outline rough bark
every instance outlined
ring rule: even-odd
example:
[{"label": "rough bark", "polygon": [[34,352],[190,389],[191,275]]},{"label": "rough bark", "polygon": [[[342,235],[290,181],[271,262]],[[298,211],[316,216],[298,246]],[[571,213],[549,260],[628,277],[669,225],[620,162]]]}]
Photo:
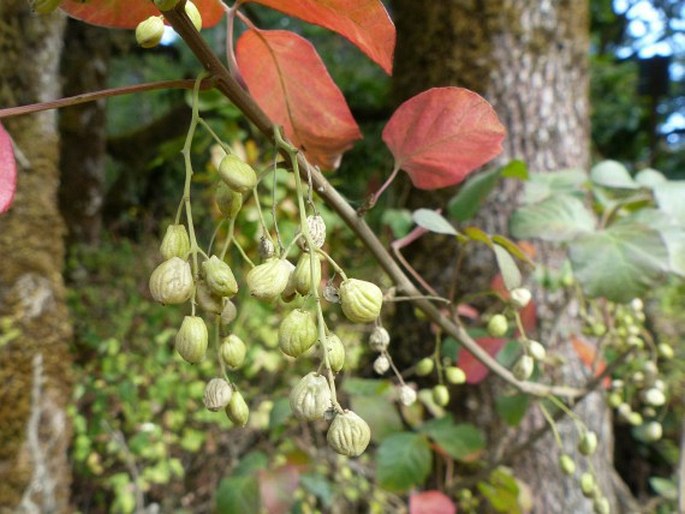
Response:
[{"label": "rough bark", "polygon": [[[588,2],[567,0],[532,2],[525,0],[500,0],[485,2],[470,0],[418,3],[407,0],[395,0],[393,4],[398,33],[396,60],[395,92],[398,102],[431,86],[456,85],[477,91],[491,102],[508,130],[502,162],[515,158],[524,160],[532,171],[549,171],[572,167],[586,169],[589,159],[588,34]],[[582,497],[577,480],[562,476],[557,463],[559,452],[549,434],[510,463],[519,478],[532,489],[536,513],[592,513],[592,502]],[[585,378],[584,370],[568,351],[568,334],[578,330],[572,301],[559,295],[553,297],[539,290],[537,296],[541,324],[537,335],[548,345],[570,359],[558,378],[568,383],[581,383]],[[470,416],[488,431],[493,456],[503,455],[507,448],[525,441],[533,431],[545,423],[536,408],[531,409],[518,430],[509,430],[498,418],[493,409],[494,398],[503,392],[502,384],[493,380],[472,391]],[[593,461],[601,488],[616,512],[612,462],[613,440],[609,413],[596,393],[584,401],[577,412],[599,436],[601,442],[597,457]],[[473,224],[492,234],[507,234],[509,217],[516,204],[520,186],[514,181],[507,181],[491,195]],[[448,282],[450,271],[458,251],[441,241],[438,248],[426,247],[436,238],[425,238],[415,255],[429,256],[430,262],[417,262],[422,272],[435,284]],[[470,291],[487,289],[496,270],[492,254],[486,247],[468,254],[459,289]],[[414,196],[413,206],[438,205],[456,192],[451,190],[436,194]],[[576,437],[573,425],[569,421],[559,424],[566,452],[574,455]],[[563,255],[557,250],[539,246],[537,260],[548,266],[557,267]],[[587,460],[579,457],[577,461],[584,471],[587,467]]]},{"label": "rough bark", "polygon": [[[71,475],[67,457],[70,430],[65,408],[70,396],[70,357],[68,347],[70,332],[62,278],[64,225],[57,209],[58,169],[59,151],[55,112],[43,113],[7,120],[3,123],[13,138],[19,157],[19,181],[15,202],[8,213],[0,216],[0,317],[4,344],[0,348],[0,513],[60,513],[69,511],[69,488]],[[0,7],[0,105],[11,106],[55,99],[59,93],[58,66],[62,45],[63,15],[35,16],[25,0],[2,0]]]},{"label": "rough bark", "polygon": [[[64,108],[60,113],[59,125],[62,142],[60,164],[61,173],[60,208],[69,229],[69,240],[94,243],[99,239],[102,218],[106,157],[106,107],[105,100]],[[110,36],[112,31],[69,19],[67,23],[61,69],[63,80],[63,96],[69,96],[105,88],[111,47]]]}]

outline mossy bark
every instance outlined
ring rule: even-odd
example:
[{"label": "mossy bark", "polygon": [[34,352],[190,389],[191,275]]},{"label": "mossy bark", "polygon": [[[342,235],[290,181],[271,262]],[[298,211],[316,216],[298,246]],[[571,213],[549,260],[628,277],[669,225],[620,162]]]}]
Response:
[{"label": "mossy bark", "polygon": [[[3,343],[0,349],[0,513],[60,513],[69,511],[70,470],[67,457],[70,430],[65,408],[70,396],[70,358],[68,344],[71,331],[66,307],[62,271],[64,256],[64,225],[57,210],[58,169],[59,151],[55,112],[46,112],[2,121],[14,141],[18,160],[18,186],[15,201],[9,212],[0,216],[0,325]],[[0,7],[0,106],[11,106],[55,99],[59,93],[58,66],[62,44],[63,15],[38,16],[33,14],[25,0],[2,0]]]},{"label": "mossy bark", "polygon": [[[393,0],[393,8],[398,31],[394,84],[397,103],[429,87],[450,85],[465,87],[480,93],[492,103],[508,132],[500,163],[513,159],[524,159],[531,171],[550,171],[572,167],[586,169],[589,162],[589,113],[588,70],[589,32],[587,1],[532,2],[528,0],[456,0],[418,3],[410,0]],[[592,502],[582,497],[577,481],[561,474],[557,462],[559,451],[549,435],[508,463],[532,493],[535,513],[592,513]],[[516,431],[508,428],[494,412],[494,399],[506,390],[498,380],[488,380],[480,387],[470,389],[470,399],[462,403],[467,415],[487,431],[493,459],[503,455],[508,448],[524,442],[545,421],[534,406]],[[537,290],[536,295],[541,326],[537,334],[547,345],[565,356],[568,363],[560,374],[567,383],[581,383],[586,375],[569,348],[568,336],[580,327],[568,307],[570,299]],[[598,394],[593,394],[576,411],[599,434],[600,446],[597,457],[592,459],[602,491],[610,500],[613,512],[617,511],[613,459],[613,438],[609,413]],[[437,236],[423,237],[415,248],[412,262],[432,284],[454,283],[452,271],[460,252],[451,242]],[[520,185],[514,180],[505,182],[493,192],[472,224],[492,234],[507,234],[509,217],[516,206]],[[469,250],[457,281],[462,293],[488,289],[497,268],[491,251],[482,244],[480,249]],[[436,193],[419,193],[410,198],[410,207],[441,205],[457,191],[453,188]],[[552,267],[559,265],[564,255],[556,249],[539,246],[536,259]],[[574,456],[576,436],[573,423],[564,422],[559,425],[564,441],[564,451]],[[578,457],[579,468],[586,470],[587,459]],[[428,340],[429,336],[413,334],[414,338]],[[416,332],[405,328],[401,334]]]}]

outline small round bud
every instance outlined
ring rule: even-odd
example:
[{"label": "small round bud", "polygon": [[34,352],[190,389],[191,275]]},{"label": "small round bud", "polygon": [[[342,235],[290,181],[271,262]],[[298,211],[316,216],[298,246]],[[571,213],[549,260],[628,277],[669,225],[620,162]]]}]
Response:
[{"label": "small round bud", "polygon": [[543,361],[546,357],[546,350],[544,346],[540,342],[533,340],[528,340],[528,350],[531,356],[537,361]]},{"label": "small round bud", "polygon": [[531,356],[527,355],[522,355],[517,361],[512,369],[512,372],[515,378],[522,381],[527,380],[531,377],[534,369],[534,360]]},{"label": "small round bud", "polygon": [[648,442],[653,442],[657,441],[661,439],[663,435],[663,429],[662,424],[656,421],[652,421],[643,425],[643,431],[644,439]]},{"label": "small round bud", "polygon": [[623,399],[622,395],[616,392],[612,393],[608,396],[608,404],[613,408],[617,408],[623,403]]},{"label": "small round bud", "polygon": [[[298,293],[304,296],[310,293],[312,287],[317,288],[319,287],[321,280],[321,263],[317,255],[312,261],[310,253],[306,252],[299,257],[293,276],[294,286]],[[314,277],[312,282],[312,265],[313,266]]]},{"label": "small round bud", "polygon": [[301,309],[295,309],[289,313],[281,323],[279,330],[279,347],[285,354],[296,358],[308,350],[317,341],[317,328],[311,315],[307,312]]},{"label": "small round bud", "polygon": [[445,385],[439,384],[434,386],[432,390],[432,396],[433,400],[438,406],[445,407],[449,403],[450,399],[449,391]]},{"label": "small round bud", "polygon": [[230,334],[223,339],[219,349],[219,353],[224,363],[230,368],[234,369],[240,367],[244,363],[247,349],[245,344],[236,334]]},{"label": "small round bud", "polygon": [[403,405],[407,406],[411,406],[415,402],[417,398],[417,394],[415,390],[411,387],[407,385],[404,385],[399,388],[399,400]]},{"label": "small round bud", "polygon": [[386,373],[390,367],[390,363],[388,359],[385,355],[379,355],[375,360],[373,364],[373,368],[376,374],[381,375]]},{"label": "small round bud", "polygon": [[330,303],[336,304],[340,303],[340,298],[338,290],[331,282],[327,282],[323,288],[322,295],[325,300]]},{"label": "small round bud", "polygon": [[332,449],[340,454],[355,457],[361,455],[367,447],[370,441],[371,432],[369,426],[365,421],[352,411],[347,410],[343,413],[337,414],[333,420],[327,434],[327,440]]},{"label": "small round bud", "polygon": [[388,347],[390,340],[390,336],[387,330],[383,327],[377,326],[372,331],[369,338],[369,345],[372,350],[376,352],[380,352],[385,351]]},{"label": "small round bud", "polygon": [[231,387],[225,379],[221,378],[214,378],[208,382],[205,388],[203,398],[203,403],[208,410],[215,412],[225,408],[228,404],[231,398],[233,392]]},{"label": "small round bud", "polygon": [[181,326],[175,338],[175,349],[183,359],[192,364],[200,362],[203,358],[206,352],[208,344],[208,333],[207,328],[202,318],[197,316],[185,316]]},{"label": "small round bud", "polygon": [[613,381],[612,379],[611,385],[612,389],[622,389],[624,386],[625,385],[623,380],[618,379],[614,379]]},{"label": "small round bud", "polygon": [[266,260],[274,257],[275,253],[275,247],[273,242],[268,238],[263,235],[260,239],[258,250],[261,259]]},{"label": "small round bud", "polygon": [[328,354],[328,361],[333,371],[337,373],[344,367],[345,361],[345,348],[340,338],[334,334],[328,334],[326,341],[326,350]]},{"label": "small round bud", "polygon": [[444,369],[445,378],[448,382],[452,384],[462,384],[466,382],[466,375],[464,371],[460,368],[455,366],[449,366]]},{"label": "small round bud", "polygon": [[666,383],[661,379],[656,379],[655,381],[654,379],[653,387],[664,392],[666,391]]},{"label": "small round bud", "polygon": [[[321,248],[325,242],[326,236],[326,226],[322,216],[313,216],[309,215],[306,220],[308,231],[313,244],[317,248]],[[297,240],[298,245],[303,251],[307,249],[306,241],[303,235]]]},{"label": "small round bud", "polygon": [[167,11],[171,10],[178,4],[179,0],[154,0],[154,3],[157,8],[161,11]]},{"label": "small round bud", "polygon": [[215,202],[220,212],[229,219],[234,219],[242,207],[243,202],[243,198],[241,194],[232,190],[224,181],[220,180],[216,186],[215,195]]},{"label": "small round bud", "polygon": [[621,403],[617,408],[617,412],[622,419],[628,422],[631,414],[633,413],[631,406],[627,403]]},{"label": "small round bud", "polygon": [[666,402],[666,397],[663,391],[653,387],[653,388],[648,389],[642,393],[643,399],[646,404],[654,407],[658,407],[663,406]]},{"label": "small round bud", "polygon": [[638,312],[642,311],[644,307],[644,305],[643,301],[639,298],[634,298],[630,303],[630,305],[633,310],[633,311]]},{"label": "small round bud", "polygon": [[521,309],[527,306],[530,302],[532,298],[532,295],[529,289],[523,288],[517,288],[510,291],[510,297],[512,302],[516,308]]},{"label": "small round bud", "polygon": [[323,376],[315,372],[310,372],[301,379],[292,390],[289,396],[290,405],[294,415],[299,419],[308,421],[312,421],[322,419],[326,411],[332,407],[332,399],[330,389],[326,380]]},{"label": "small round bud", "polygon": [[235,155],[229,154],[222,159],[219,165],[218,172],[221,179],[234,191],[243,194],[252,190],[257,185],[257,176],[253,168]]},{"label": "small round bud", "polygon": [[630,425],[634,426],[638,426],[642,424],[643,424],[643,418],[641,414],[633,411],[628,415],[627,420]]},{"label": "small round bud", "polygon": [[194,288],[193,279],[190,264],[178,257],[173,257],[163,262],[152,272],[149,282],[149,287],[152,297],[158,302],[164,304],[180,304],[186,302],[192,295]]},{"label": "small round bud", "polygon": [[200,13],[198,9],[192,1],[187,0],[185,4],[185,12],[188,17],[191,21],[193,25],[198,32],[202,29],[202,18]]},{"label": "small round bud", "polygon": [[346,279],[340,286],[339,290],[340,300],[343,312],[350,321],[357,323],[370,323],[379,317],[383,301],[383,296],[382,292],[378,286],[371,282],[355,279]]},{"label": "small round bud", "polygon": [[420,360],[416,365],[415,372],[417,376],[427,376],[433,371],[434,367],[434,360],[429,357],[425,357]]},{"label": "small round bud", "polygon": [[596,450],[598,443],[597,436],[595,432],[591,431],[585,431],[582,435],[578,445],[578,450],[582,455],[589,456],[594,454]]},{"label": "small round bud", "polygon": [[590,498],[594,496],[596,489],[596,485],[595,480],[593,475],[588,472],[586,472],[581,475],[580,484],[582,493],[585,497]]},{"label": "small round bud", "polygon": [[221,322],[222,326],[226,326],[231,324],[235,320],[237,316],[237,309],[235,305],[230,299],[224,298],[223,301],[223,307],[221,313]]},{"label": "small round bud", "polygon": [[203,261],[202,266],[205,279],[208,286],[213,293],[222,297],[230,297],[235,295],[238,291],[238,285],[231,269],[228,264],[215,255],[212,255],[209,260]]},{"label": "small round bud", "polygon": [[248,273],[246,277],[247,286],[252,296],[262,300],[271,302],[278,298],[285,290],[294,266],[289,261],[277,258],[274,258],[252,268]]},{"label": "small round bud", "polygon": [[160,246],[160,252],[164,260],[167,260],[173,257],[186,258],[190,251],[190,240],[185,226],[180,224],[174,224],[167,227],[165,235]]},{"label": "small round bud", "polygon": [[508,324],[507,319],[504,315],[500,314],[494,314],[490,319],[488,323],[487,328],[488,334],[494,337],[503,337],[507,332],[508,328]]},{"label": "small round bud", "polygon": [[560,468],[565,475],[570,476],[574,476],[576,469],[576,465],[572,457],[566,454],[562,454],[559,458],[559,464]]},{"label": "small round bud", "polygon": [[599,497],[594,499],[593,504],[593,510],[594,514],[610,514],[610,505],[608,499],[604,497]]},{"label": "small round bud", "polygon": [[156,46],[160,43],[164,33],[164,23],[160,16],[151,16],[137,25],[135,32],[136,41],[142,48],[151,48]]},{"label": "small round bud", "polygon": [[666,343],[660,343],[657,347],[658,353],[661,358],[665,360],[670,360],[674,358],[674,351],[672,346]]},{"label": "small round bud", "polygon": [[241,427],[246,425],[249,417],[249,408],[240,392],[234,391],[231,397],[230,401],[226,407],[225,411],[230,420],[236,425]]}]

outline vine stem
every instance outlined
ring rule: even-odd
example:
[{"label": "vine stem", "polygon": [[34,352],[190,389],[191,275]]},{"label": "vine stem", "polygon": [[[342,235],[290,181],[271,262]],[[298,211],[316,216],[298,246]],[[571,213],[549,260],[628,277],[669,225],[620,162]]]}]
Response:
[{"label": "vine stem", "polygon": [[[305,177],[311,176],[313,187],[319,195],[356,234],[379,264],[396,285],[399,292],[405,296],[418,296],[412,303],[429,319],[438,325],[448,334],[456,339],[492,372],[524,393],[544,397],[550,394],[568,398],[578,398],[587,394],[590,389],[550,385],[517,380],[510,371],[499,363],[482,348],[478,344],[468,333],[465,328],[448,317],[429,301],[420,297],[420,293],[398,265],[372,230],[330,183],[326,179],[320,171],[308,163],[302,154],[298,153],[294,158]],[[234,78],[229,71],[212,51],[194,27],[184,11],[183,6],[179,4],[172,10],[164,13],[168,21],[215,80],[217,89],[233,103],[269,140],[274,141],[274,123],[262,110]],[[281,147],[281,152],[289,158],[290,156],[285,148]]]}]

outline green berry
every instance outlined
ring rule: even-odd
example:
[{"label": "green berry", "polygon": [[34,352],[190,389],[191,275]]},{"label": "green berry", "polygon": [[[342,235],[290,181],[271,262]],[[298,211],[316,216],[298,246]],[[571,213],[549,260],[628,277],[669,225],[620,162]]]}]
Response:
[{"label": "green berry", "polygon": [[429,357],[425,357],[419,361],[416,365],[415,371],[416,375],[421,376],[427,376],[433,371],[434,367],[434,363],[433,359]]}]

